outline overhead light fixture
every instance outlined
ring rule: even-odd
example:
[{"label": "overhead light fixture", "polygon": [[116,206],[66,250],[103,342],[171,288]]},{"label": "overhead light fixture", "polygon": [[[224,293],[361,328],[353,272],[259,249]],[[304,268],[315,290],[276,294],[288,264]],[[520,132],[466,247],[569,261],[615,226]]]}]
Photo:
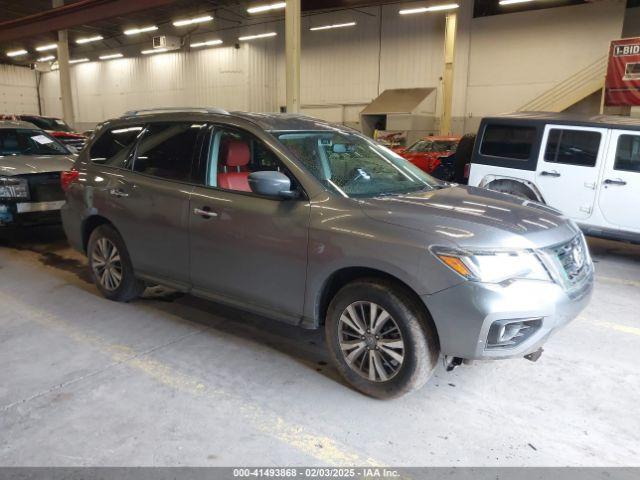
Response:
[{"label": "overhead light fixture", "polygon": [[337,24],[326,25],[314,27],[311,27],[310,30],[313,31],[325,30],[354,26],[358,23],[354,22],[350,22]]},{"label": "overhead light fixture", "polygon": [[278,34],[275,32],[268,32],[270,33],[259,34],[247,36],[243,36],[238,38],[239,41],[246,41],[263,38],[272,37],[276,36]]},{"label": "overhead light fixture", "polygon": [[95,35],[97,36],[87,37],[76,39],[76,44],[84,44],[93,42],[101,40],[103,40],[103,36],[99,35]]},{"label": "overhead light fixture", "polygon": [[12,57],[20,56],[25,55],[29,52],[28,51],[23,49],[18,49],[20,50],[7,51],[6,54],[7,56]]},{"label": "overhead light fixture", "polygon": [[286,7],[286,2],[277,2],[275,3],[269,4],[252,7],[248,8],[247,12],[251,14],[261,13],[274,10],[283,9]]},{"label": "overhead light fixture", "polygon": [[523,3],[527,3],[532,1],[534,0],[500,0],[499,3],[501,5],[509,5]]},{"label": "overhead light fixture", "polygon": [[209,22],[213,20],[213,16],[209,15],[200,16],[188,19],[177,20],[173,22],[173,25],[177,27],[185,26],[200,23],[204,23]]},{"label": "overhead light fixture", "polygon": [[451,3],[453,4],[448,4],[438,5],[426,7],[422,7],[410,9],[404,9],[399,11],[399,14],[403,15],[410,14],[426,13],[431,12],[440,11],[451,10],[459,8],[459,4],[455,3]]},{"label": "overhead light fixture", "polygon": [[128,29],[124,31],[125,36],[126,35],[133,35],[146,32],[154,31],[158,29],[158,27],[154,25],[150,25],[152,26],[147,26],[145,27]]},{"label": "overhead light fixture", "polygon": [[80,59],[75,59],[69,60],[69,64],[81,63],[90,61],[89,58],[78,58]]},{"label": "overhead light fixture", "polygon": [[102,60],[107,60],[111,59],[122,58],[124,54],[120,53],[114,53],[112,54],[107,54],[99,56],[99,59]]},{"label": "overhead light fixture", "polygon": [[55,60],[55,56],[51,55],[47,56],[41,57],[36,60],[39,62],[43,62],[48,61]]},{"label": "overhead light fixture", "polygon": [[58,45],[56,43],[52,43],[52,44],[43,45],[38,47],[36,47],[36,51],[45,51],[49,50],[56,49]]},{"label": "overhead light fixture", "polygon": [[144,50],[140,52],[145,55],[160,53],[163,53],[168,51],[168,49],[166,48],[153,48],[155,49]]},{"label": "overhead light fixture", "polygon": [[192,43],[191,42],[190,47],[195,48],[208,46],[212,46],[219,45],[223,43],[223,41],[219,39],[214,39],[216,40],[211,40],[199,42]]}]

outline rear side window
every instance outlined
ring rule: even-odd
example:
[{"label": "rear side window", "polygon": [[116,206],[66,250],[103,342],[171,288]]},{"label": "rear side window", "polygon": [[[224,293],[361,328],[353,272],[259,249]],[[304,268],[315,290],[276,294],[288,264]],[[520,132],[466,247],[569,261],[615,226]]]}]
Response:
[{"label": "rear side window", "polygon": [[150,124],[140,140],[136,149],[136,156],[133,166],[135,172],[175,181],[191,181],[191,173],[192,163],[199,133],[206,126],[189,122],[161,123]]},{"label": "rear side window", "polygon": [[483,155],[521,160],[527,160],[530,156],[536,136],[536,128],[532,127],[511,125],[495,125],[487,125],[484,131],[480,152]]},{"label": "rear side window", "polygon": [[601,133],[594,131],[575,130],[565,129],[550,129],[544,156],[545,161],[549,162],[589,167],[594,167],[596,163],[601,137]]},{"label": "rear side window", "polygon": [[615,170],[635,172],[640,173],[640,135],[620,135],[618,141],[614,167]]},{"label": "rear side window", "polygon": [[116,127],[109,129],[100,136],[93,144],[90,149],[90,158],[92,162],[116,166],[126,167],[126,165],[130,150],[139,135],[143,129],[142,125],[123,127]]}]

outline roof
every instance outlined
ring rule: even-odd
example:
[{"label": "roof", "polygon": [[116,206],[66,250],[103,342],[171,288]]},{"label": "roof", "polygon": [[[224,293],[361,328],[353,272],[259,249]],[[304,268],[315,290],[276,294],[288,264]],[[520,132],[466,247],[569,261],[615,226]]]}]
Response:
[{"label": "roof", "polygon": [[0,120],[0,129],[12,129],[19,128],[32,129],[36,129],[41,130],[31,123],[23,121],[5,120]]},{"label": "roof", "polygon": [[635,118],[622,116],[602,115],[593,115],[558,112],[516,112],[512,113],[484,117],[484,120],[492,120],[523,121],[529,123],[534,123],[545,124],[552,123],[569,125],[586,126],[609,128],[621,128],[635,130],[640,130],[640,118]]},{"label": "roof", "polygon": [[412,113],[436,88],[410,88],[408,89],[388,89],[384,91],[366,107],[361,113],[361,115],[368,115],[397,114]]},{"label": "roof", "polygon": [[242,118],[250,121],[256,124],[264,130],[271,131],[302,130],[314,131],[323,130],[346,130],[349,128],[326,122],[322,120],[302,115],[294,114],[264,113],[234,112],[230,112],[230,115]]}]

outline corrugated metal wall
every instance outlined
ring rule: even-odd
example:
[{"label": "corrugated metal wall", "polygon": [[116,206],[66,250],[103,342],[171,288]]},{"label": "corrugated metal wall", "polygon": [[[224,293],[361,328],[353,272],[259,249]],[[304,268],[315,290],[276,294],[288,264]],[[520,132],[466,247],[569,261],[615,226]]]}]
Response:
[{"label": "corrugated metal wall", "polygon": [[38,105],[35,72],[27,68],[8,65],[0,65],[0,114],[38,113]]}]

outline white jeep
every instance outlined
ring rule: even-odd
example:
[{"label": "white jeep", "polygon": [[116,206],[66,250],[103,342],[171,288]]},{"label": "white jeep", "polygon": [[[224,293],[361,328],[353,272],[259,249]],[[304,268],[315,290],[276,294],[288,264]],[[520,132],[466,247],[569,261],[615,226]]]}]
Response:
[{"label": "white jeep", "polygon": [[600,116],[586,116],[560,113],[521,112],[482,119],[473,153],[468,184],[511,194],[546,204],[557,209],[578,223],[584,232],[594,236],[640,243],[640,121],[626,117]]}]

